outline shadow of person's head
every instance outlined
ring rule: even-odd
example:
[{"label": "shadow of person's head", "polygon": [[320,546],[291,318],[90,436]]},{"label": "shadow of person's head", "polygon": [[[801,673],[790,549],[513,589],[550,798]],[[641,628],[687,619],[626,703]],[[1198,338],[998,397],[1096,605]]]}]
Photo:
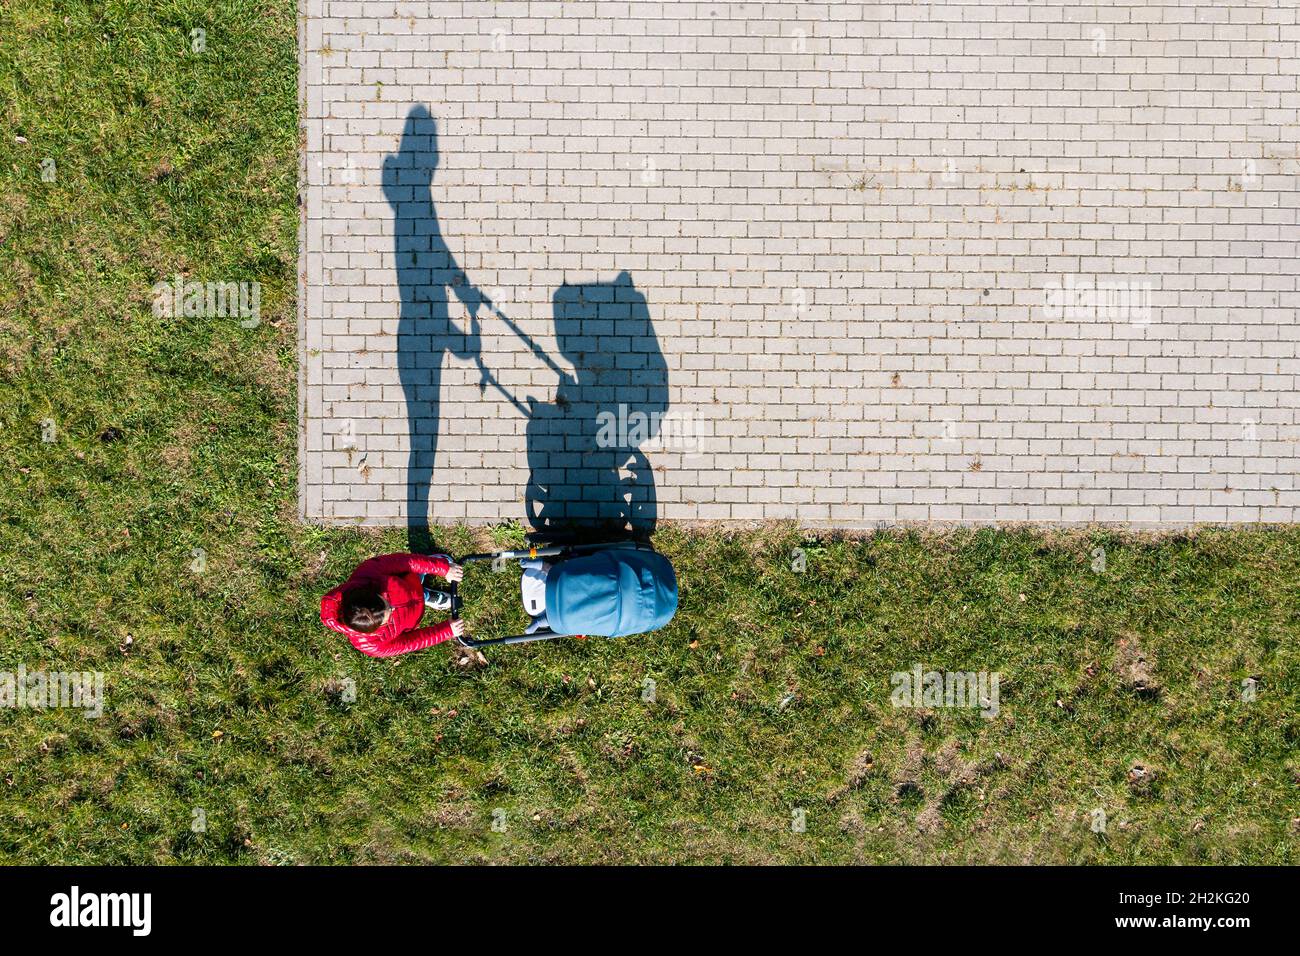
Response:
[{"label": "shadow of person's head", "polygon": [[391,204],[413,198],[406,190],[428,189],[439,162],[437,121],[424,105],[414,105],[408,113],[397,153],[386,156],[383,165],[383,189]]}]

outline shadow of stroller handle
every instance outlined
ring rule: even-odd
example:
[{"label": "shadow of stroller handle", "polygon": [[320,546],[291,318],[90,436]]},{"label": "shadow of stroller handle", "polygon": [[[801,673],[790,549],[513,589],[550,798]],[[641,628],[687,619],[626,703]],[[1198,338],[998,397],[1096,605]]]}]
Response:
[{"label": "shadow of stroller handle", "polygon": [[483,301],[489,308],[494,315],[502,321],[519,337],[535,356],[557,374],[567,378],[571,375],[551,358],[549,354],[516,323],[501,311],[499,307],[487,296],[483,294]]}]

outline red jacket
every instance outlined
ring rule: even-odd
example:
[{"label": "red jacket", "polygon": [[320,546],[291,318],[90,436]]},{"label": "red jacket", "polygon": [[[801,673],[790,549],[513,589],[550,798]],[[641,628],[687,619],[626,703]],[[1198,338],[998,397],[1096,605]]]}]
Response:
[{"label": "red jacket", "polygon": [[[451,563],[443,557],[411,554],[390,554],[371,558],[357,567],[346,583],[328,593],[321,600],[321,620],[328,627],[348,637],[353,645],[364,654],[377,657],[392,656],[422,649],[445,641],[453,637],[450,621],[445,621],[432,627],[417,628],[425,607],[421,575],[426,574],[446,575]],[[343,593],[361,585],[370,585],[379,590],[393,609],[388,621],[380,628],[369,634],[354,631],[339,619]]]}]

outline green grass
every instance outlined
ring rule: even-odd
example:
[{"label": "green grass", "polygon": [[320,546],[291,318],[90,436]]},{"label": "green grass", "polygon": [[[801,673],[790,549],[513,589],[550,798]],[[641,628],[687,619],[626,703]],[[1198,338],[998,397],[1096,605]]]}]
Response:
[{"label": "green grass", "polygon": [[[458,671],[444,647],[394,660],[365,659],[317,622],[318,597],[368,554],[403,548],[404,535],[300,527],[296,520],[295,277],[296,82],[294,6],[284,2],[151,3],[10,0],[0,4],[0,443],[0,669],[101,670],[107,675],[107,711],[96,721],[74,711],[0,710],[0,858],[7,862],[337,863],[402,861],[1059,862],[1131,863],[1298,862],[1300,673],[1296,652],[1300,532],[1220,531],[1157,538],[980,530],[935,537],[903,532],[819,541],[786,526],[745,533],[663,529],[656,543],[678,566],[683,604],[673,625],[650,637],[523,646],[491,652],[486,670]],[[262,282],[263,323],[153,317],[149,287],[180,271],[196,279]],[[1001,674],[1000,712],[894,709],[889,678],[917,662],[930,669],[987,670]],[[485,632],[518,621],[513,579],[474,569],[470,618]],[[440,546],[457,553],[511,540],[517,529],[448,529]],[[1140,693],[1125,664],[1137,647],[1158,690]],[[189,30],[207,29],[208,52],[189,52]],[[55,158],[57,182],[41,182],[39,162]],[[1091,832],[1092,809],[1107,811],[1107,833]],[[1257,700],[1241,700],[1241,681],[1259,679]],[[807,571],[791,570],[793,548],[806,550]],[[807,832],[791,832],[794,809],[806,811]],[[1104,574],[1090,567],[1096,547],[1107,550]],[[206,812],[207,832],[191,831],[195,809]],[[206,570],[191,571],[194,548],[207,553]],[[491,830],[494,809],[505,810],[505,833]],[[55,441],[40,440],[44,419],[56,422]],[[337,692],[351,678],[355,703]]]}]

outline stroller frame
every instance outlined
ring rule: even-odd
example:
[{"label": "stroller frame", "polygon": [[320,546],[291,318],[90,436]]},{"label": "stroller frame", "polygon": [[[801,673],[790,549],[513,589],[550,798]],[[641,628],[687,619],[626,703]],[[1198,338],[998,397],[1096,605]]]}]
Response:
[{"label": "stroller frame", "polygon": [[[539,558],[567,558],[600,551],[615,549],[626,549],[642,551],[654,551],[653,547],[647,542],[635,540],[623,540],[610,542],[583,544],[556,544],[496,552],[471,554],[456,559],[456,563],[463,565],[475,562],[517,561]],[[465,635],[456,639],[462,646],[475,649],[485,647],[548,640],[571,635],[559,635],[545,628],[533,633],[480,639]],[[457,582],[449,582],[452,616],[458,617],[463,606]]]}]

